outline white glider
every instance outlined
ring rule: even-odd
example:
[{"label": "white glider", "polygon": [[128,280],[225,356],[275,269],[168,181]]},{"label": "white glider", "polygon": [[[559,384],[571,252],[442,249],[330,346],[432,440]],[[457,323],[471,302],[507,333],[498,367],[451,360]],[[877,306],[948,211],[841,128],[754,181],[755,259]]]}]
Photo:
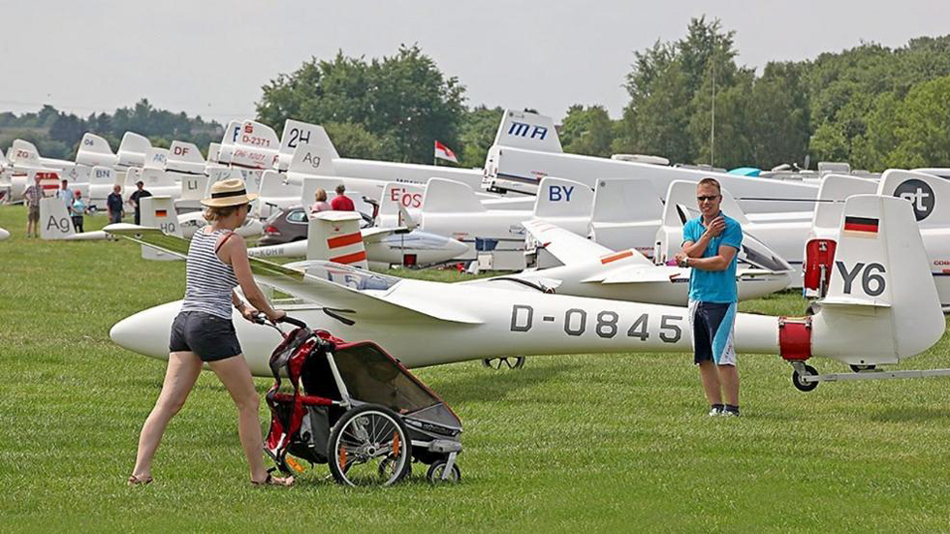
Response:
[{"label": "white glider", "polygon": [[310,217],[308,225],[308,239],[289,243],[248,248],[248,256],[259,258],[288,257],[305,257],[309,260],[326,260],[348,265],[355,264],[365,268],[370,264],[423,266],[444,263],[463,254],[469,248],[465,244],[450,238],[420,231],[408,226],[392,228],[371,227],[360,230],[361,215],[354,212],[326,211]]},{"label": "white glider", "polygon": [[[279,306],[315,328],[324,328],[347,340],[372,339],[410,368],[505,355],[625,352],[690,352],[691,334],[686,308],[547,294],[508,280],[475,284],[450,284],[393,278],[330,263],[310,262],[282,266],[252,258],[252,268],[258,281],[296,298]],[[876,196],[856,196],[847,200],[842,227],[853,217],[867,220],[861,232],[842,232],[826,298],[817,302],[817,314],[803,319],[738,313],[736,320],[736,350],[745,353],[779,354],[794,366],[793,380],[800,389],[811,389],[820,381],[829,380],[900,377],[902,372],[819,375],[805,362],[816,355],[855,365],[896,364],[933,346],[944,333],[945,325],[911,207],[905,200]],[[109,333],[116,343],[137,353],[166,359],[169,330],[181,302],[173,302],[138,313],[116,324]],[[235,326],[250,368],[257,376],[269,375],[268,356],[281,339],[273,330],[246,322],[235,312]],[[186,254],[185,242],[156,230],[115,224],[107,231],[178,254]]]},{"label": "white glider", "polygon": [[[549,223],[538,221],[529,221],[524,223],[528,233],[539,249],[537,253],[551,254],[562,266],[538,270],[530,270],[500,278],[530,282],[558,294],[661,304],[686,305],[690,274],[690,270],[674,266],[656,265],[635,250],[614,251]],[[741,266],[736,274],[739,300],[761,297],[786,288],[790,280],[791,266],[767,252],[759,252],[758,243],[744,243],[739,255]],[[761,265],[750,265],[750,259],[762,259],[766,262]]]}]

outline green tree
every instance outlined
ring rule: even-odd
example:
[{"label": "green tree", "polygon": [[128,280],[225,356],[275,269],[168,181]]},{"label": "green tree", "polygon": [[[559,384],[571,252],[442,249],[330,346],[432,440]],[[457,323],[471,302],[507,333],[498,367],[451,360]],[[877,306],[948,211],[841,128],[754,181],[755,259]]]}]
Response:
[{"label": "green tree", "polygon": [[785,163],[801,162],[807,153],[810,134],[809,113],[807,95],[803,77],[802,65],[790,62],[780,63],[770,62],[765,66],[762,76],[755,80],[747,119],[751,130],[752,154],[751,162],[766,169]]},{"label": "green tree", "polygon": [[498,127],[504,114],[504,110],[500,107],[490,108],[480,105],[471,110],[467,110],[464,114],[459,129],[459,137],[460,149],[456,152],[459,157],[459,166],[464,167],[483,167],[489,150],[494,141]]},{"label": "green tree", "polygon": [[379,139],[381,151],[371,157],[426,163],[431,161],[433,142],[438,140],[451,145],[457,145],[458,130],[463,114],[464,88],[456,78],[443,75],[433,60],[424,54],[418,46],[401,46],[394,56],[367,61],[363,58],[349,58],[340,53],[331,61],[321,61],[313,58],[291,74],[283,74],[263,87],[263,95],[257,105],[258,119],[277,129],[288,117],[318,124],[335,122],[361,125],[365,131]]},{"label": "green tree", "polygon": [[[752,164],[754,155],[750,124],[751,116],[749,103],[752,99],[754,73],[750,70],[745,70],[740,73],[732,75],[731,83],[719,88],[715,95],[715,135],[712,136],[712,77],[708,78],[696,93],[692,102],[693,111],[688,129],[694,147],[696,163],[709,163],[719,167],[737,167]],[[711,143],[714,137],[714,151]]]},{"label": "green tree", "polygon": [[383,143],[378,137],[367,131],[361,124],[329,122],[324,125],[327,132],[333,141],[338,153],[345,158],[372,159],[383,152]]},{"label": "green tree", "polygon": [[911,89],[899,110],[897,134],[898,144],[888,155],[884,162],[886,166],[907,168],[922,167],[950,167],[950,76],[945,76],[934,80],[916,85]]},{"label": "green tree", "polygon": [[740,70],[735,64],[734,33],[723,31],[719,20],[708,21],[703,17],[691,19],[685,38],[673,43],[655,43],[653,47],[636,53],[632,71],[626,76],[626,87],[631,98],[615,136],[619,140],[613,144],[613,149],[660,155],[677,162],[692,162],[701,154],[709,154],[708,136],[701,140],[703,118],[696,115],[705,115],[707,132],[711,123],[710,105],[711,83],[714,75],[718,93],[725,92],[736,83]]},{"label": "green tree", "polygon": [[581,105],[574,105],[569,108],[567,115],[558,131],[565,152],[605,157],[610,157],[614,138],[614,131],[613,124],[605,108],[599,105],[594,105],[587,108]]}]

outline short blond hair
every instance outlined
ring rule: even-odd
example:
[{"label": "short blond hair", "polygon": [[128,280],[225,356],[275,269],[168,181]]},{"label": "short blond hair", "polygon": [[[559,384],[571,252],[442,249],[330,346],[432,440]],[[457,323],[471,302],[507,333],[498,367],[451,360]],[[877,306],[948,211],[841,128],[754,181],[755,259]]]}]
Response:
[{"label": "short blond hair", "polygon": [[315,200],[318,201],[326,201],[327,199],[327,195],[326,191],[322,188],[317,188],[315,192]]},{"label": "short blond hair", "polygon": [[707,177],[702,179],[698,182],[697,187],[703,186],[704,185],[708,185],[716,187],[717,191],[721,192],[721,187],[719,182],[715,178]]},{"label": "short blond hair", "polygon": [[203,214],[203,217],[206,221],[211,222],[225,218],[236,212],[240,208],[242,208],[248,204],[240,204],[236,205],[219,207],[206,207]]}]

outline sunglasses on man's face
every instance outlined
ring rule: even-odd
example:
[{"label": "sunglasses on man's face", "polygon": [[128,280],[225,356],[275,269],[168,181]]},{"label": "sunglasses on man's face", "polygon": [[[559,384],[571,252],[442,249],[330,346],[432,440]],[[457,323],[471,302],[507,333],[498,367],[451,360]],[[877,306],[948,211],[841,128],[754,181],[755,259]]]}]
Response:
[{"label": "sunglasses on man's face", "polygon": [[700,202],[707,201],[711,201],[715,200],[719,198],[719,195],[715,195],[709,196],[704,195],[702,196],[697,196],[697,201]]}]

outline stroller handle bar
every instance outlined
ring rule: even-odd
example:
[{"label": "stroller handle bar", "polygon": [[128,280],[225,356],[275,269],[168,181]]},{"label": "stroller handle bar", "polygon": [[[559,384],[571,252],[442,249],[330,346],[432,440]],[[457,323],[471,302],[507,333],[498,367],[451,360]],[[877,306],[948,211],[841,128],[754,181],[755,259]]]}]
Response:
[{"label": "stroller handle bar", "polygon": [[278,322],[282,322],[286,323],[302,328],[308,328],[308,325],[304,322],[300,320],[294,318],[287,315],[283,316]]},{"label": "stroller handle bar", "polygon": [[[302,328],[308,328],[307,324],[302,321],[286,315],[277,321],[279,323],[286,323]],[[254,322],[258,324],[263,325],[268,322],[267,316],[263,313],[259,313],[254,317]]]}]

